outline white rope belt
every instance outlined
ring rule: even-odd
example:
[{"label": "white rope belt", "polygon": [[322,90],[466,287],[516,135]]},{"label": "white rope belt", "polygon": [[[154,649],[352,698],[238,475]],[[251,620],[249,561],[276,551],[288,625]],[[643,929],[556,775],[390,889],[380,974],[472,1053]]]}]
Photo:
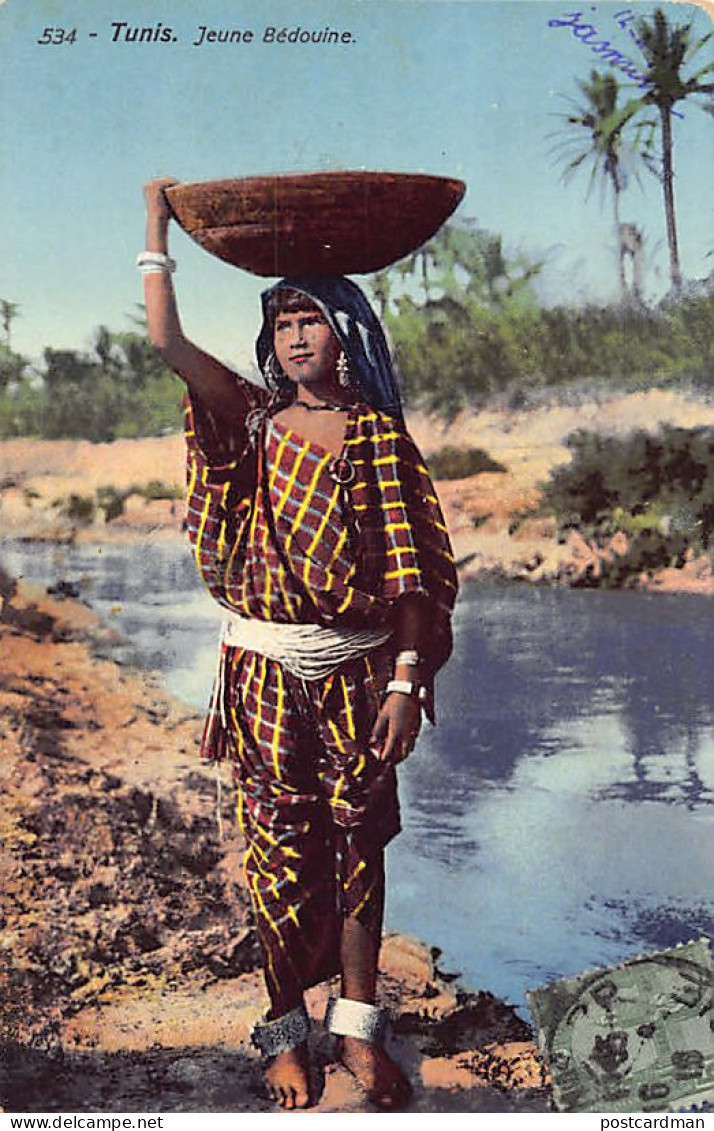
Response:
[{"label": "white rope belt", "polygon": [[224,620],[221,639],[223,644],[245,648],[278,662],[299,678],[310,681],[324,679],[343,664],[363,656],[387,641],[392,634],[391,628],[358,630],[325,627],[317,624],[297,624],[259,621],[230,613]]}]

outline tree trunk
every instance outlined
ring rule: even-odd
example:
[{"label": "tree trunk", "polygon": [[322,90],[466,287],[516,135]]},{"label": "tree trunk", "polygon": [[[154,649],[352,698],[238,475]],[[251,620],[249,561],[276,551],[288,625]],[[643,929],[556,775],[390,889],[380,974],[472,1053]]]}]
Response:
[{"label": "tree trunk", "polygon": [[624,265],[625,251],[622,235],[620,213],[620,186],[613,177],[613,205],[616,237],[617,243],[618,269],[620,296],[621,303],[624,304],[628,301],[628,291],[625,272],[625,263]]},{"label": "tree trunk", "polygon": [[663,156],[663,188],[668,246],[669,250],[672,289],[677,293],[682,287],[682,278],[679,257],[674,199],[673,148],[671,110],[670,105],[660,105],[659,109],[661,120]]},{"label": "tree trunk", "polygon": [[426,303],[428,303],[430,298],[430,286],[428,268],[428,256],[426,250],[423,250],[419,253],[421,262],[422,284]]}]

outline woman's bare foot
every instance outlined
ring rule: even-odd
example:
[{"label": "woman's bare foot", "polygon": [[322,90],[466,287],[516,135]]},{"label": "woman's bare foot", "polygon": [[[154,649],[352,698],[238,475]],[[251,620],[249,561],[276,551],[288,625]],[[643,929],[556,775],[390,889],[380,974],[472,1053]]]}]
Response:
[{"label": "woman's bare foot", "polygon": [[307,1108],[311,1103],[309,1074],[309,1064],[307,1042],[275,1056],[266,1071],[266,1078],[271,1098],[286,1109]]},{"label": "woman's bare foot", "polygon": [[411,1086],[401,1069],[389,1056],[383,1046],[352,1037],[343,1037],[341,1041],[341,1062],[352,1074],[364,1090],[371,1102],[385,1110],[398,1111],[405,1106],[411,1095]]}]

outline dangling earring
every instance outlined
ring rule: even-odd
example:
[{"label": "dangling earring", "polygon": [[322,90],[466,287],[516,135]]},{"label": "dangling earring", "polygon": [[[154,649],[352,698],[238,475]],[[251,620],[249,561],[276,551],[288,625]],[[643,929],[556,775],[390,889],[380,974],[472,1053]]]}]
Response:
[{"label": "dangling earring", "polygon": [[271,352],[266,359],[263,369],[263,377],[268,388],[273,389],[276,383],[274,369],[274,354]]},{"label": "dangling earring", "polygon": [[263,371],[263,376],[266,384],[269,390],[283,394],[292,389],[292,384],[279,365],[275,353],[271,351],[265,363]]},{"label": "dangling earring", "polygon": [[350,377],[349,365],[347,357],[343,350],[339,356],[336,363],[336,368],[339,385],[343,388],[348,388],[351,382]]}]

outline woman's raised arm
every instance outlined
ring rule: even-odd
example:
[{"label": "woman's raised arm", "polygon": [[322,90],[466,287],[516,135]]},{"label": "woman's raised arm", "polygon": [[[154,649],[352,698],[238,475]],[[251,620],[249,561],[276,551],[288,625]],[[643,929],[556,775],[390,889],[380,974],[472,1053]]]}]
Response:
[{"label": "woman's raised arm", "polygon": [[[216,418],[231,419],[245,414],[253,402],[244,391],[242,379],[215,358],[203,351],[186,338],[181,327],[170,270],[158,268],[143,271],[145,300],[149,338],[169,367],[182,377]],[[147,215],[146,222],[146,251],[163,256],[168,256],[168,230],[171,214],[164,192],[165,188],[177,183],[173,178],[160,178],[147,183],[144,188]]]}]

